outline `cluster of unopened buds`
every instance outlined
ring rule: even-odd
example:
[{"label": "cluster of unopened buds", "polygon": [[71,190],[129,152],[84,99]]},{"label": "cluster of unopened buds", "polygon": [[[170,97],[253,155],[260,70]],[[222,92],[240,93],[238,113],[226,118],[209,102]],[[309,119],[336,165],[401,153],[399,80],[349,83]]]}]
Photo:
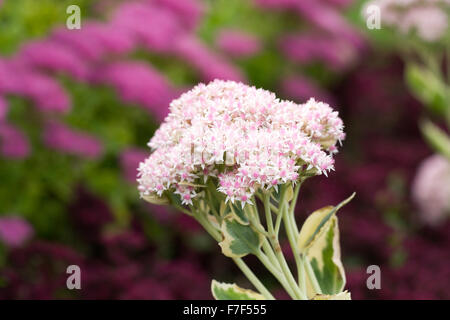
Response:
[{"label": "cluster of unopened buds", "polygon": [[[337,152],[337,146],[345,138],[342,121],[329,105],[312,99],[303,104],[280,100],[271,92],[231,81],[216,80],[206,85],[200,84],[170,103],[170,113],[149,143],[152,151],[148,159],[140,164],[138,176],[140,196],[149,202],[172,205],[197,219],[210,234],[218,241],[224,255],[232,258],[259,292],[241,289],[235,285],[223,284],[213,281],[212,292],[217,299],[273,299],[272,295],[241,258],[249,254],[255,254],[293,299],[319,299],[350,298],[349,294],[343,290],[345,283],[345,276],[340,257],[339,240],[336,212],[345,202],[335,207],[325,207],[315,212],[308,218],[300,232],[295,221],[294,211],[301,184],[309,177],[322,174],[327,175],[334,167],[333,154]],[[278,237],[282,222],[294,254],[298,273],[297,279],[293,276],[280,248]],[[321,255],[327,249],[332,255]]]}]

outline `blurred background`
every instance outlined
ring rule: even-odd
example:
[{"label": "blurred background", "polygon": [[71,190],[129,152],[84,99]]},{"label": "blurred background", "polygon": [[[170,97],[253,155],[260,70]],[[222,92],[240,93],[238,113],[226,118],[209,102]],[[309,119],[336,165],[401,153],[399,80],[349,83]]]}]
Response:
[{"label": "blurred background", "polygon": [[[311,212],[325,205],[336,204],[356,190],[357,197],[339,213],[343,261],[347,275],[347,286],[354,299],[450,299],[450,166],[447,160],[437,154],[420,131],[420,122],[429,118],[445,132],[445,117],[429,109],[421,95],[412,94],[405,79],[404,34],[399,36],[390,28],[368,29],[363,13],[365,2],[354,0],[97,0],[0,0],[0,299],[211,299],[210,282],[212,278],[251,287],[234,264],[221,254],[218,246],[193,219],[170,208],[150,205],[139,199],[135,181],[137,165],[149,154],[147,143],[167,113],[169,101],[196,84],[218,78],[236,80],[274,91],[279,97],[299,102],[315,97],[328,103],[338,110],[346,126],[347,137],[336,159],[336,172],[309,180],[304,186],[296,211],[299,224]],[[82,290],[68,290],[66,268],[73,264],[80,265]],[[366,285],[368,265],[379,265],[381,269],[381,290],[369,290]],[[68,30],[66,7],[74,4],[81,8],[81,30]],[[424,54],[442,54],[450,42],[447,29],[444,39],[424,48]],[[262,276],[278,298],[287,298],[268,274]],[[258,263],[250,258],[248,263],[258,272]],[[438,68],[449,66],[448,56]]]}]

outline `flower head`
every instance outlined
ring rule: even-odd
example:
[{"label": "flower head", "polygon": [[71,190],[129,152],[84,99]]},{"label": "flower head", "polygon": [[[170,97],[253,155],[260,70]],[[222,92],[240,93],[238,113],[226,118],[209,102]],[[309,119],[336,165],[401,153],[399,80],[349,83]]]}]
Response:
[{"label": "flower head", "polygon": [[200,84],[170,103],[170,113],[149,143],[153,151],[149,158],[140,164],[138,178],[140,195],[147,199],[162,195],[167,190],[177,192],[184,204],[191,204],[194,198],[202,196],[202,185],[210,179],[216,181],[218,191],[223,193],[228,200],[252,203],[250,199],[256,190],[275,188],[280,184],[297,181],[302,174],[325,174],[334,168],[332,154],[336,149],[336,143],[344,138],[343,123],[336,112],[324,103],[316,101],[312,98],[303,105],[278,99],[272,92],[231,81],[216,80],[206,85]]}]

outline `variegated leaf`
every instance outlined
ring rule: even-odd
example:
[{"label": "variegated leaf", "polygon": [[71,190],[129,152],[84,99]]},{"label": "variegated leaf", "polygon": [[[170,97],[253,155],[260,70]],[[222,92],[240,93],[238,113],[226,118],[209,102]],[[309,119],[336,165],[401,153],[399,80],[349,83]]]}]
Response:
[{"label": "variegated leaf", "polygon": [[232,258],[244,256],[251,253],[255,254],[262,245],[263,237],[249,225],[244,225],[239,222],[233,214],[229,214],[222,220],[221,231],[223,236],[223,240],[219,244],[224,255]]},{"label": "variegated leaf", "polygon": [[346,291],[344,291],[334,295],[325,295],[321,294],[314,296],[315,297],[311,300],[351,300],[351,296],[350,292]]},{"label": "variegated leaf", "polygon": [[216,300],[265,300],[264,296],[252,290],[246,289],[241,288],[235,284],[220,283],[215,280],[213,280],[211,284],[211,290],[213,295]]}]

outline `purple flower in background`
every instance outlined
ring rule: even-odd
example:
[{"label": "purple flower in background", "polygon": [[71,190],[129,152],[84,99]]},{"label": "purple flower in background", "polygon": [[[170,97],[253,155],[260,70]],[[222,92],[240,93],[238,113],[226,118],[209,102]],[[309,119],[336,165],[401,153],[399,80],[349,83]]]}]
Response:
[{"label": "purple flower in background", "polygon": [[312,97],[316,97],[325,102],[331,104],[335,104],[333,100],[328,93],[323,90],[318,86],[308,79],[297,75],[290,77],[284,79],[281,84],[281,92],[286,96],[298,102],[302,102],[307,100]]},{"label": "purple flower in background", "polygon": [[5,120],[8,110],[8,104],[6,100],[3,96],[0,96],[0,123],[4,120]]},{"label": "purple flower in background", "polygon": [[21,50],[17,59],[31,67],[45,69],[54,72],[64,72],[78,79],[86,79],[88,70],[82,59],[71,51],[67,46],[59,44],[53,41],[37,41],[35,42],[27,43]]},{"label": "purple flower in background", "polygon": [[99,158],[102,152],[102,145],[99,140],[85,133],[79,131],[75,131],[64,125],[56,122],[48,122],[45,126],[43,136],[44,143],[50,148],[66,153],[82,156],[89,158]]},{"label": "purple flower in background", "polygon": [[28,140],[22,132],[18,129],[12,125],[4,122],[0,122],[0,152],[4,157],[11,158],[24,158],[28,156],[30,152],[30,146]]},{"label": "purple flower in background", "polygon": [[299,14],[320,28],[329,33],[352,44],[357,48],[361,48],[365,45],[360,34],[344,19],[336,9],[319,1],[307,1],[299,0],[295,1],[294,8]]},{"label": "purple flower in background", "polygon": [[422,162],[417,170],[417,174],[414,180],[412,188],[412,195],[420,210],[420,217],[423,222],[431,225],[435,225],[444,220],[444,218],[450,214],[450,161],[442,156],[438,155],[433,155]]},{"label": "purple flower in background", "polygon": [[0,93],[23,96],[31,100],[40,111],[47,111],[66,112],[71,108],[70,100],[65,91],[56,80],[50,77],[40,73],[27,67],[23,61],[17,60],[0,60]]},{"label": "purple flower in background", "polygon": [[178,38],[175,47],[175,55],[186,61],[198,70],[202,78],[206,83],[215,79],[240,81],[243,82],[244,78],[239,69],[230,63],[223,57],[219,55],[210,49],[204,44],[193,36],[187,35],[188,36]]},{"label": "purple flower in background", "polygon": [[100,60],[106,52],[106,50],[98,40],[94,37],[89,37],[85,36],[83,28],[78,30],[70,30],[63,28],[52,31],[51,39],[68,47],[72,49],[81,57],[86,60],[91,62]]},{"label": "purple flower in background", "polygon": [[248,57],[257,54],[261,48],[261,44],[258,38],[254,35],[237,30],[222,30],[219,34],[217,41],[217,46],[224,52],[231,56],[236,57]]},{"label": "purple flower in background", "polygon": [[4,216],[0,218],[0,241],[12,248],[20,246],[32,236],[33,230],[31,226],[27,221],[20,217],[12,216]]},{"label": "purple flower in background", "polygon": [[154,0],[155,3],[167,8],[177,15],[184,25],[190,29],[192,29],[197,26],[205,11],[205,7],[200,1],[194,0],[185,0],[181,1],[177,0]]},{"label": "purple flower in background", "polygon": [[164,76],[147,64],[140,62],[117,62],[106,66],[97,72],[97,78],[93,81],[98,81],[112,86],[118,91],[120,96],[124,101],[138,104],[144,107],[162,121],[167,114],[170,101],[175,97],[176,91],[165,78]]},{"label": "purple flower in background", "polygon": [[121,5],[116,11],[111,23],[113,28],[123,29],[134,35],[139,43],[149,50],[159,52],[168,52],[173,48],[174,40],[181,34],[186,33],[183,27],[179,22],[176,15],[172,12],[159,6],[154,6],[148,3],[136,2],[128,2]]},{"label": "purple flower in background", "polygon": [[92,21],[88,21],[83,24],[83,28],[79,30],[69,30],[62,28],[54,31],[51,37],[53,41],[55,41],[65,46],[74,50],[77,55],[90,62],[96,62],[108,55],[115,54],[122,54],[133,50],[135,46],[135,37],[126,30],[122,28],[116,27],[110,24],[105,24]]},{"label": "purple flower in background", "polygon": [[32,72],[25,72],[19,76],[19,86],[17,94],[22,94],[28,97],[33,101],[37,108],[43,111],[48,111],[67,112],[71,107],[71,102],[66,92],[57,81],[45,75]]},{"label": "purple flower in background", "polygon": [[130,148],[123,151],[120,155],[120,161],[123,173],[125,179],[131,183],[135,184],[137,176],[137,168],[139,167],[139,163],[145,160],[148,155],[148,151],[135,148]]},{"label": "purple flower in background", "polygon": [[356,51],[346,43],[336,38],[321,34],[299,34],[295,35],[287,35],[283,37],[280,42],[280,48],[287,57],[294,62],[306,64],[316,61],[320,61],[324,63],[333,70],[339,70],[345,68],[355,60],[356,56]]}]

